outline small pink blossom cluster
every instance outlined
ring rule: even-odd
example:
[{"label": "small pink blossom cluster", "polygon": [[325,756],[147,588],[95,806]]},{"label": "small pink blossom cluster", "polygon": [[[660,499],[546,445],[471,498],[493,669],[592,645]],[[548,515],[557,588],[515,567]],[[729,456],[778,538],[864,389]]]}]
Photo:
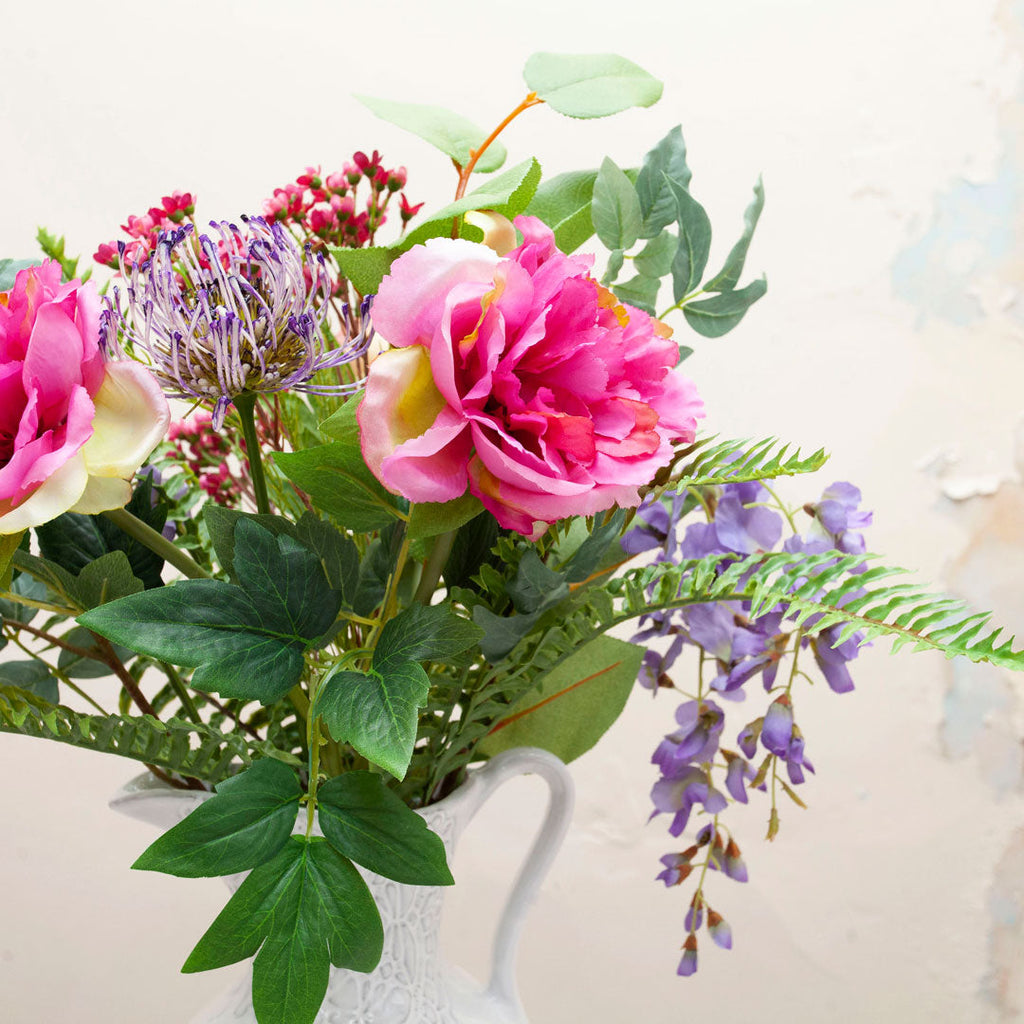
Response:
[{"label": "small pink blossom cluster", "polygon": [[120,227],[131,239],[126,245],[123,257],[119,253],[118,242],[101,243],[93,256],[96,262],[115,270],[119,269],[122,259],[127,266],[145,260],[153,251],[161,232],[181,223],[187,218],[192,218],[195,210],[195,199],[192,193],[175,190],[168,196],[161,197],[159,206],[151,207],[143,216],[129,215],[126,223]]},{"label": "small pink blossom cluster", "polygon": [[[419,210],[423,204],[410,205],[402,190],[407,182],[406,167],[386,168],[378,151],[374,150],[370,156],[360,151],[338,171],[324,175],[319,167],[309,167],[292,182],[274,190],[273,196],[263,202],[263,214],[268,222],[281,221],[295,226],[308,236],[314,236],[325,244],[353,248],[373,243],[375,232],[387,221],[386,211],[395,193],[399,193],[399,211],[403,227]],[[364,202],[358,194],[363,181],[368,185],[369,193]]]},{"label": "small pink blossom cluster", "polygon": [[202,491],[220,504],[235,505],[242,493],[238,485],[238,475],[231,472],[227,460],[232,448],[226,438],[212,427],[212,416],[206,412],[199,412],[187,419],[172,423],[168,432],[167,439],[177,457],[178,464],[187,465],[196,478]]}]

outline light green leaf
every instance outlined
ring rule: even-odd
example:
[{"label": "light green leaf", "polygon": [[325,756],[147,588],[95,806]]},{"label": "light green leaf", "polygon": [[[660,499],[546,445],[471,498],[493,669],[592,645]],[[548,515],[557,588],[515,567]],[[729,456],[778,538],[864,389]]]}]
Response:
[{"label": "light green leaf", "polygon": [[[487,139],[488,132],[482,130],[461,115],[441,107],[394,101],[357,94],[355,98],[379,117],[420,137],[446,154],[464,167],[470,159],[470,150],[478,147]],[[476,172],[488,173],[497,170],[504,163],[507,153],[505,147],[495,140],[487,149],[475,167]]]},{"label": "light green leaf", "polygon": [[594,185],[592,203],[592,215],[594,227],[600,241],[610,250],[627,250],[636,242],[641,224],[641,212],[636,190],[625,174],[610,158],[606,157],[602,163]]},{"label": "light green leaf", "polygon": [[524,78],[528,87],[559,113],[576,118],[594,118],[608,116],[635,106],[649,107],[661,97],[663,86],[659,81],[631,61],[613,54],[558,54],[541,52],[534,54],[529,58],[524,69]]},{"label": "light green leaf", "polygon": [[281,762],[268,758],[256,762],[248,769],[218,784],[215,795],[201,804],[184,819],[157,839],[132,865],[134,869],[158,871],[180,877],[207,877],[231,874],[253,868],[271,859],[283,848],[295,824],[301,792],[295,772]]},{"label": "light green leaf", "polygon": [[678,239],[671,231],[665,230],[650,240],[633,260],[638,275],[653,279],[659,279],[665,276],[670,272],[672,264],[678,245]]},{"label": "light green leaf", "polygon": [[33,260],[17,260],[3,257],[0,261],[0,292],[7,292],[13,287],[17,273],[21,270],[40,265],[41,261],[37,259]]},{"label": "light green leaf", "polygon": [[567,763],[593,747],[619,716],[636,681],[643,655],[643,647],[608,637],[599,637],[585,645],[542,678],[540,692],[532,690],[496,725],[477,749],[490,756],[515,746],[536,746],[550,751]]},{"label": "light green leaf", "polygon": [[723,292],[710,298],[693,301],[683,306],[683,313],[691,327],[700,334],[709,338],[717,338],[731,331],[743,318],[750,306],[764,295],[767,289],[766,279],[762,277],[741,289]]},{"label": "light green leaf", "polygon": [[408,534],[411,541],[428,538],[457,529],[474,518],[484,510],[484,506],[476,496],[468,492],[460,497],[448,502],[438,503],[420,503],[411,506]]},{"label": "light green leaf", "polygon": [[565,172],[540,183],[534,196],[525,212],[529,215],[537,217],[553,229],[556,244],[561,251],[570,254],[594,234],[591,212],[593,190],[598,171]]},{"label": "light green leaf", "polygon": [[764,192],[760,176],[754,187],[754,198],[748,206],[744,215],[744,229],[740,238],[730,251],[720,272],[703,287],[705,291],[727,292],[735,288],[741,276],[753,234],[764,206]]},{"label": "light green leaf", "polygon": [[359,294],[364,296],[376,293],[382,280],[388,273],[395,256],[395,250],[389,247],[374,246],[357,249],[331,246],[330,251],[344,277],[348,279]]},{"label": "light green leaf", "polygon": [[323,834],[336,850],[373,872],[406,884],[429,885],[449,885],[455,883],[447,866],[444,843],[428,828],[423,818],[404,803],[399,796],[385,786],[381,775],[366,771],[350,771],[334,777],[321,785],[317,794],[318,818]]}]

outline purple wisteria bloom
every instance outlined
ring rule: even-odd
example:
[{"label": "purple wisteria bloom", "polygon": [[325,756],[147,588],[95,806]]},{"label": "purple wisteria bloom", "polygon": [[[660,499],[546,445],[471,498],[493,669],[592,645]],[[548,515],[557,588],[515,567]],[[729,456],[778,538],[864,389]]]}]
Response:
[{"label": "purple wisteria bloom", "polygon": [[295,390],[317,393],[352,393],[357,384],[315,381],[317,372],[350,362],[365,352],[373,336],[366,317],[370,305],[366,301],[358,318],[346,307],[338,347],[327,348],[322,327],[328,311],[331,285],[322,254],[305,253],[280,224],[250,217],[241,229],[227,222],[211,223],[212,233],[195,236],[191,223],[161,235],[151,258],[129,269],[126,312],[119,309],[117,289],[103,314],[104,345],[109,353],[119,353],[122,340],[149,357],[151,368],[169,395],[213,403],[213,428],[220,428],[231,403],[241,394]]},{"label": "purple wisteria bloom", "polygon": [[701,768],[693,765],[675,769],[671,775],[665,775],[654,784],[651,795],[655,809],[651,817],[661,813],[673,813],[674,817],[668,830],[671,835],[679,836],[686,827],[692,810],[696,805],[701,805],[707,813],[716,814],[725,809],[727,802],[725,796],[710,784],[707,773]]}]

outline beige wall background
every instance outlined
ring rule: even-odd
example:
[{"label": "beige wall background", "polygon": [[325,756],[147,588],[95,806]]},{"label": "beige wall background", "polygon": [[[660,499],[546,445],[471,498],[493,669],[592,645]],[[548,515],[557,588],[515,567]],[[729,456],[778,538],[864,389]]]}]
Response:
[{"label": "beige wall background", "polygon": [[[0,27],[0,256],[31,256],[36,224],[67,233],[69,251],[86,254],[174,187],[196,192],[204,218],[236,217],[311,163],[333,169],[360,148],[410,167],[409,198],[442,204],[455,188],[450,166],[424,143],[374,119],[349,96],[353,91],[441,104],[492,125],[522,97],[521,66],[534,50],[622,52],[666,81],[661,104],[602,122],[569,122],[542,108],[517,121],[506,136],[513,159],[536,154],[547,174],[597,164],[605,153],[628,166],[677,122],[689,142],[696,194],[711,212],[721,256],[734,239],[754,178],[763,171],[768,204],[747,266],[768,273],[769,294],[732,336],[698,343],[691,365],[709,407],[708,429],[733,437],[773,435],[833,452],[824,474],[787,490],[802,502],[836,479],[856,481],[876,515],[870,546],[996,612],[996,620],[1024,635],[1024,447],[1019,430],[1024,362],[1022,163],[1024,4],[1019,0],[749,0],[634,4],[393,0],[375,5],[307,0],[4,5]],[[646,824],[653,746],[673,725],[674,702],[640,693],[604,742],[572,767],[580,794],[574,828],[528,925],[520,958],[522,996],[535,1024],[670,1024],[707,1018],[813,1024],[1011,1021],[1024,1009],[1023,679],[922,654],[890,658],[879,644],[856,663],[857,692],[838,697],[821,685],[801,700],[802,724],[818,774],[802,789],[810,810],[788,809],[778,841],[764,844],[765,804],[731,812],[751,875],[746,887],[718,880],[710,894],[735,931],[734,951],[705,950],[695,979],[675,978],[687,898],[654,882],[659,856],[675,847],[661,820]],[[224,900],[220,884],[129,872],[129,865],[154,836],[148,826],[114,817],[105,803],[135,765],[5,734],[0,739],[0,1019],[8,1023],[181,1024],[229,980],[227,972],[183,978],[176,969]],[[488,930],[543,799],[539,782],[511,783],[481,815],[461,847],[444,933],[452,959],[484,975]]]}]

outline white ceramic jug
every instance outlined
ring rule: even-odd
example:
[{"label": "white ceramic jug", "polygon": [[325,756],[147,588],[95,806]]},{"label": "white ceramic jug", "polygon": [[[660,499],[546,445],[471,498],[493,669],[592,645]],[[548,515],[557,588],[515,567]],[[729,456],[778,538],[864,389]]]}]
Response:
[{"label": "white ceramic jug", "polygon": [[[379,965],[370,975],[332,968],[327,995],[314,1024],[528,1024],[518,996],[515,974],[516,949],[526,913],[554,859],[570,823],[573,803],[572,777],[559,759],[544,750],[523,748],[505,751],[474,771],[455,793],[419,812],[444,841],[450,860],[460,834],[493,790],[508,779],[535,772],[547,782],[551,793],[546,817],[511,890],[494,937],[491,980],[485,988],[441,958],[439,930],[445,888],[406,885],[363,871],[380,910],[384,929],[384,949]],[[110,802],[112,809],[155,825],[165,830],[183,819],[210,794],[169,788],[147,774],[126,785]],[[190,1024],[257,1024],[251,1001],[251,975],[249,971],[240,983],[195,1017]],[[225,879],[234,890],[245,874]]]}]

